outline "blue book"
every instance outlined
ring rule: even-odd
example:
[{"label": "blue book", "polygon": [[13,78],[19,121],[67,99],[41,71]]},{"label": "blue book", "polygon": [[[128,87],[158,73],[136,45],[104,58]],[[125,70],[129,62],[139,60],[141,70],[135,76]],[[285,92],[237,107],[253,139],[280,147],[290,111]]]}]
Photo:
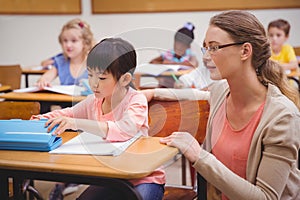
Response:
[{"label": "blue book", "polygon": [[44,151],[48,151],[52,150],[56,148],[62,144],[62,139],[52,134],[55,129],[55,127],[49,134],[45,125],[46,120],[38,120],[40,121],[32,120],[28,120],[13,119],[9,120],[0,120],[0,149],[13,150],[21,150]]}]

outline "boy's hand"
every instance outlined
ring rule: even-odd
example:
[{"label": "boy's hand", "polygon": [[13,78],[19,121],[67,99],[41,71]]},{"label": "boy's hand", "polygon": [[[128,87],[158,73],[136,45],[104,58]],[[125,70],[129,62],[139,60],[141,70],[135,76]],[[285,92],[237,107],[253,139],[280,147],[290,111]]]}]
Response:
[{"label": "boy's hand", "polygon": [[185,86],[183,82],[180,81],[176,82],[175,80],[174,84],[174,88],[179,89],[185,88]]},{"label": "boy's hand", "polygon": [[55,135],[59,135],[65,131],[67,129],[71,129],[76,130],[75,121],[75,119],[74,118],[66,117],[56,117],[58,118],[53,118],[48,120],[45,124],[45,127],[47,127],[47,131],[50,132],[56,125],[57,127],[53,133],[51,134]]}]

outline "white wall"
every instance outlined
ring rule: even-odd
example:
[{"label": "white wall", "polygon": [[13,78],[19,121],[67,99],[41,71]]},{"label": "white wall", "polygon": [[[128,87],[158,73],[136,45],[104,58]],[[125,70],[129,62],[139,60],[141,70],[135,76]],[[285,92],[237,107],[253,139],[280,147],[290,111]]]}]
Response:
[{"label": "white wall", "polygon": [[[82,1],[83,14],[79,15],[0,15],[0,64],[21,64],[21,66],[27,66],[39,64],[41,60],[49,57],[61,51],[57,38],[61,28],[67,21],[78,16],[90,24],[97,40],[107,37],[119,35],[131,41],[138,50],[139,56],[139,63],[147,61],[157,55],[160,49],[172,48],[173,37],[174,31],[182,27],[185,22],[190,21],[196,26],[195,33],[195,48],[201,45],[208,22],[211,16],[220,12],[193,12],[171,13],[128,14],[120,14],[92,15],[90,1]],[[300,46],[300,9],[281,9],[277,10],[258,10],[252,11],[265,26],[272,20],[279,18],[287,19],[292,26],[289,43],[295,46]]]}]

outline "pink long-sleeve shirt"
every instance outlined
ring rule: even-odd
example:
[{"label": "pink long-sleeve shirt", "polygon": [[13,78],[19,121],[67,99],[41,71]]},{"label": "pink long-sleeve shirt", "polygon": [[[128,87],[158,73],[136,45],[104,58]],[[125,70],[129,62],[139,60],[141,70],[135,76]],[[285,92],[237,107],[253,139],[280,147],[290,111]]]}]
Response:
[{"label": "pink long-sleeve shirt", "polygon": [[[108,130],[106,140],[113,141],[124,141],[129,139],[133,137],[140,130],[144,136],[148,136],[148,105],[146,97],[141,93],[139,93],[133,89],[129,88],[128,92],[122,101],[109,113],[103,115],[102,108],[103,99],[99,99],[94,96],[96,95],[90,95],[84,100],[72,107],[53,111],[42,115],[38,115],[31,117],[40,119],[43,118],[48,118],[48,119],[60,116],[101,121],[103,122],[107,122],[108,126]],[[144,178],[131,180],[129,181],[133,183],[133,185],[137,185],[143,183],[150,183],[165,184],[165,173],[162,169],[158,169],[148,176]]]}]

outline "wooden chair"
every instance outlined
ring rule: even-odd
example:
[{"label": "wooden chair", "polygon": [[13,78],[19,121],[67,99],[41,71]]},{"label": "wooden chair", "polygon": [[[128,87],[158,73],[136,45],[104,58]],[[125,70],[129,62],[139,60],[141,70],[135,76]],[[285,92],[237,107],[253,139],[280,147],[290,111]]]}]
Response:
[{"label": "wooden chair", "polygon": [[[2,120],[15,119],[21,119],[26,120],[30,119],[31,115],[35,115],[40,113],[40,103],[38,102],[20,102],[6,101],[2,101],[4,102],[0,102],[0,111],[1,109],[0,115],[0,119]],[[40,195],[37,190],[33,187],[33,181],[31,180],[25,180],[23,183],[23,188],[24,196],[26,195],[26,191],[28,191],[30,195],[30,199],[33,199],[33,195],[34,196],[38,199],[42,199]],[[11,182],[10,183],[9,188],[10,192],[8,193],[13,194],[13,186]]]},{"label": "wooden chair", "polygon": [[[206,131],[206,126],[208,118],[209,112],[209,106],[208,102],[204,100],[192,101],[163,101],[153,100],[149,102],[149,127],[150,125],[149,134],[151,136],[158,136],[163,137],[167,136],[176,131],[183,131],[188,132],[194,136],[200,144],[202,143],[205,137]],[[182,186],[166,186],[165,189],[164,200],[187,200],[194,199],[197,195],[194,189],[194,182],[196,174],[193,168],[190,166],[191,177],[192,187],[186,187],[186,171],[185,173],[186,166],[186,159],[182,155]]]},{"label": "wooden chair", "polygon": [[[294,83],[292,84],[296,84],[297,87],[300,94],[300,82],[299,80],[300,76],[296,75],[298,74],[296,72],[295,76],[288,76],[288,79],[293,81]],[[297,57],[298,63],[299,68],[300,66],[300,59],[299,61],[300,53],[300,46],[298,47],[294,47],[294,50]]]},{"label": "wooden chair", "polygon": [[[294,46],[294,50],[297,57],[298,63],[299,68],[300,66],[300,57],[299,59],[300,55],[300,46],[296,46],[295,48]],[[300,89],[299,90],[300,92]]]},{"label": "wooden chair", "polygon": [[3,85],[10,85],[12,90],[17,89],[19,89],[21,85],[21,80],[22,70],[20,66],[21,65],[1,65],[0,68],[0,83]]},{"label": "wooden chair", "polygon": [[1,120],[6,119],[21,119],[26,120],[30,119],[31,115],[35,115],[40,113],[40,103],[38,102],[20,102],[6,101],[2,101],[4,102],[0,102],[0,110],[1,110],[0,114],[0,118]]},{"label": "wooden chair", "polygon": [[295,54],[298,56],[300,56],[300,46],[298,47],[299,46],[295,47],[294,48]]}]

